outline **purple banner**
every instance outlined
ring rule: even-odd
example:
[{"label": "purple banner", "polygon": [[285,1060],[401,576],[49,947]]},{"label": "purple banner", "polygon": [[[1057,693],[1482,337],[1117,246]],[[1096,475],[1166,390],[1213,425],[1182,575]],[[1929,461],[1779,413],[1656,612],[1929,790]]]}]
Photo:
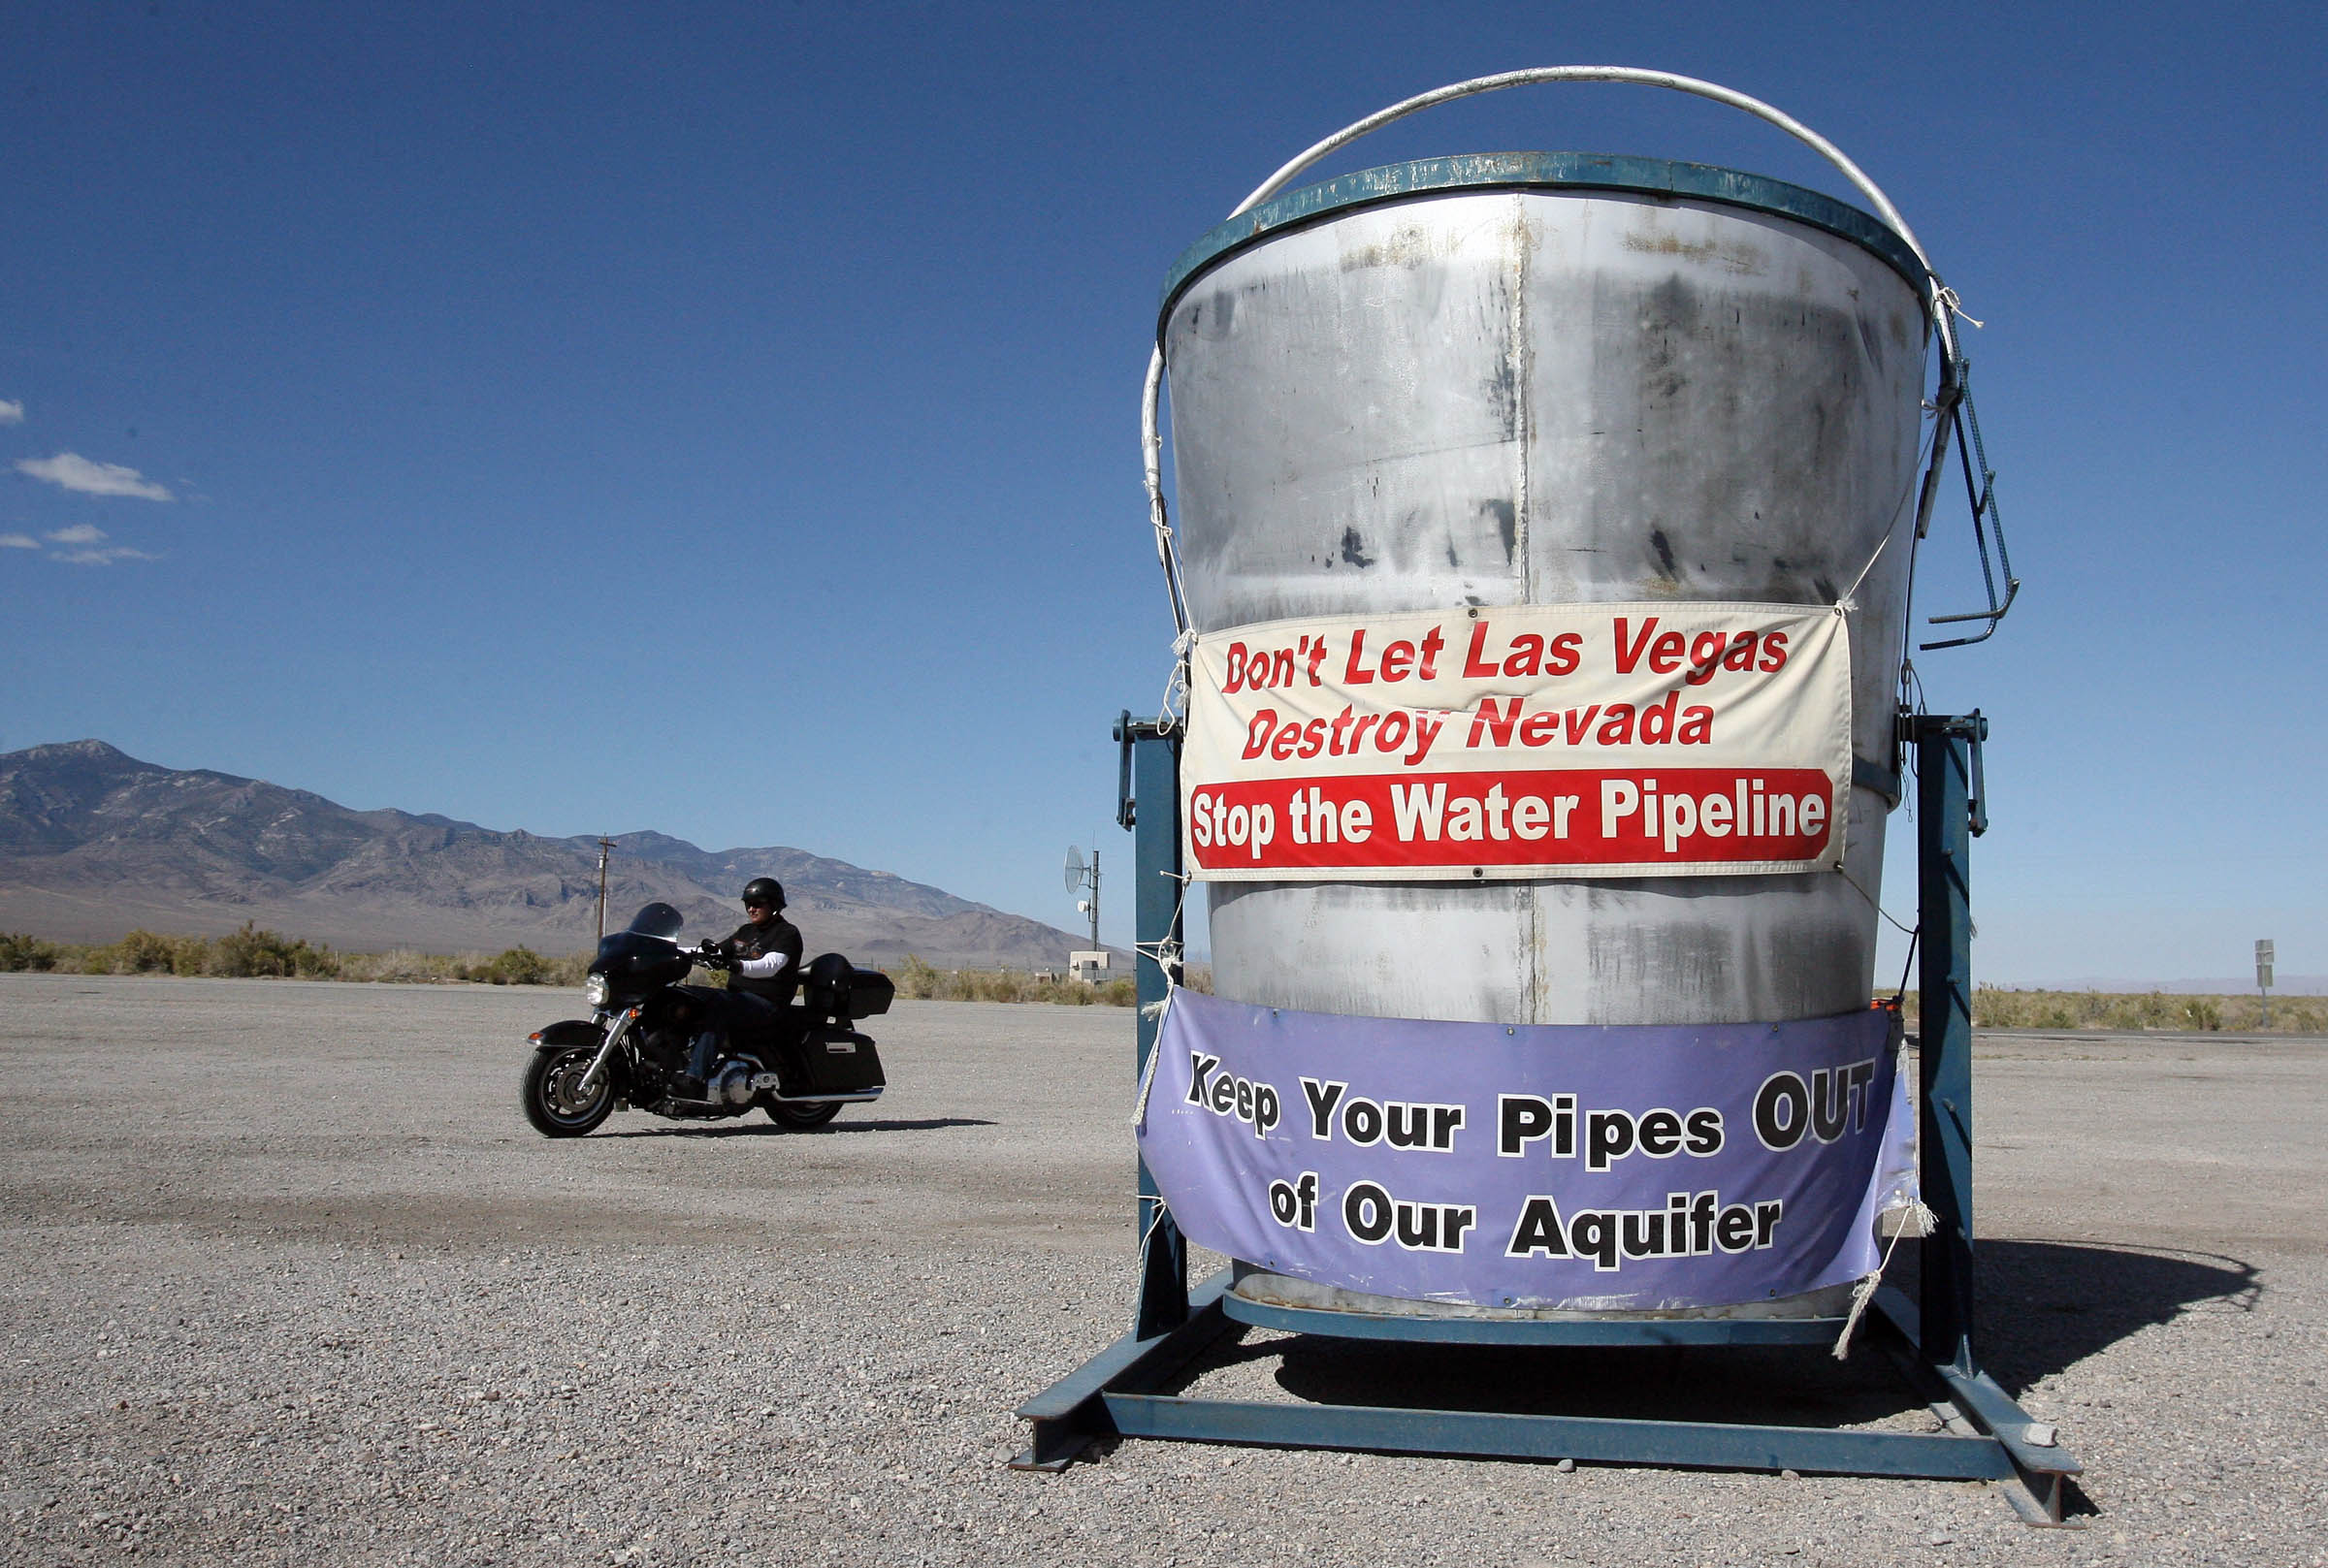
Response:
[{"label": "purple banner", "polygon": [[1345,1016],[1254,1007],[1178,989],[1164,1017],[1139,1128],[1140,1148],[1184,1234],[1217,1253],[1314,1282],[1402,1298],[1518,1307],[1637,1310],[1730,1305],[1787,1296],[1859,1278],[1877,1267],[1876,1215],[1913,1200],[1913,1125],[1897,1076],[1894,1015],[1882,1008],[1792,1023],[1668,1026],[1521,1026]]}]

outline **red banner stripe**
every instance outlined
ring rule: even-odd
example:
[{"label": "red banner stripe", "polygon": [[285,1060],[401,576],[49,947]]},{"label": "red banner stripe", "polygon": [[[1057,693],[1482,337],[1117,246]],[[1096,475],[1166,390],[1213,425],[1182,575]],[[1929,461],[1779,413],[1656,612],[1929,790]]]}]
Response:
[{"label": "red banner stripe", "polygon": [[1187,794],[1188,851],[1199,869],[1217,871],[1415,869],[1456,867],[1675,865],[1817,860],[1832,838],[1836,781],[1812,768],[1650,768],[1377,775],[1192,784]]}]

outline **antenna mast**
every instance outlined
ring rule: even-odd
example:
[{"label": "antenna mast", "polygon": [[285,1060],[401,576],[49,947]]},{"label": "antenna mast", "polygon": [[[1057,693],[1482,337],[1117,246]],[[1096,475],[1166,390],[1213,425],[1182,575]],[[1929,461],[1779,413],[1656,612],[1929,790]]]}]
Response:
[{"label": "antenna mast", "polygon": [[1100,853],[1095,848],[1086,865],[1079,848],[1071,846],[1068,849],[1064,865],[1064,882],[1069,893],[1087,893],[1087,897],[1078,900],[1079,911],[1088,915],[1091,933],[1091,949],[1100,950],[1099,923]]}]

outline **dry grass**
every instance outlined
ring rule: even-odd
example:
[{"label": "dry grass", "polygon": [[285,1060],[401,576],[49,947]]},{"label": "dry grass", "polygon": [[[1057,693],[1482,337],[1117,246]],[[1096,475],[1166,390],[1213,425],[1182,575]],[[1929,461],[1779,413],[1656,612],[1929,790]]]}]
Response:
[{"label": "dry grass", "polygon": [[1005,969],[986,970],[940,970],[911,955],[890,974],[900,998],[982,1002],[1036,1002],[1059,1005],[1131,1007],[1135,1001],[1135,983],[1128,976],[1094,983],[1039,977],[1030,972]]},{"label": "dry grass", "polygon": [[137,929],[112,944],[57,944],[24,934],[0,934],[0,971],[41,971],[73,974],[244,976],[380,982],[460,982],[578,986],[590,961],[585,953],[554,959],[519,945],[496,954],[440,955],[402,949],[385,953],[345,953],[297,938],[288,938],[247,924],[240,931],[216,938],[165,936]]},{"label": "dry grass", "polygon": [[[590,964],[589,953],[550,957],[519,945],[498,954],[434,954],[406,948],[377,953],[342,952],[246,925],[242,931],[219,938],[163,936],[140,930],[107,945],[56,943],[24,934],[0,933],[0,971],[37,971],[72,974],[252,976],[370,982],[505,984],[579,987]],[[1030,972],[1002,969],[942,971],[910,956],[892,976],[900,997],[990,1002],[1037,1002],[1062,1005],[1130,1007],[1135,1000],[1133,979],[1119,976],[1095,985],[1037,977]],[[698,969],[689,977],[696,983],[725,984],[724,974]]]},{"label": "dry grass", "polygon": [[[1973,1020],[1976,1028],[1994,1029],[2268,1033],[2297,1035],[2328,1033],[2328,997],[2283,997],[2271,999],[2267,1023],[2260,999],[2253,995],[2212,995],[2017,989],[1978,986],[1974,992]],[[1917,992],[1909,991],[1906,1011],[1911,1028],[1917,1019]]]}]

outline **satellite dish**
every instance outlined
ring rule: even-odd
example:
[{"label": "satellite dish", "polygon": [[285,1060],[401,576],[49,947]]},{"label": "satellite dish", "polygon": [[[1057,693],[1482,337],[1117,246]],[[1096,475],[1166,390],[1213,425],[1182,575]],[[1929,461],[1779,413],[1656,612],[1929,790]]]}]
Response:
[{"label": "satellite dish", "polygon": [[1068,891],[1079,891],[1083,885],[1085,879],[1085,865],[1079,848],[1071,846],[1066,852],[1064,867],[1064,885]]}]

